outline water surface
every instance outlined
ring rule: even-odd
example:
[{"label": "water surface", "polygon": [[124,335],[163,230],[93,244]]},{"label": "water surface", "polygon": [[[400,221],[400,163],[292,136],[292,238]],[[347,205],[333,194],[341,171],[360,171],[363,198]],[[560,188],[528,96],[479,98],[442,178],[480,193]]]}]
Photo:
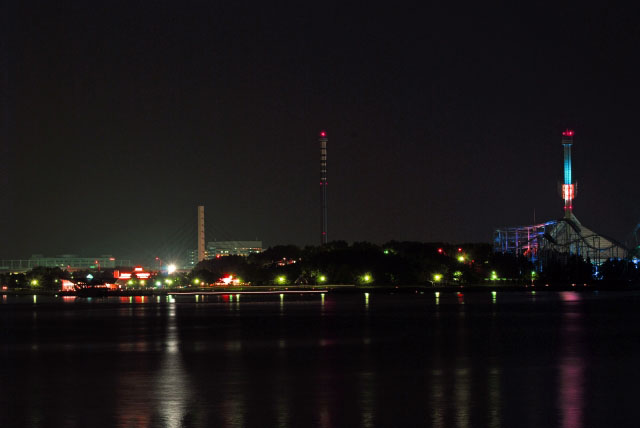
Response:
[{"label": "water surface", "polygon": [[467,293],[444,292],[419,294],[287,295],[248,295],[96,298],[5,296],[0,305],[0,427],[394,427],[422,426],[441,427],[635,427],[640,386],[640,293],[566,292],[485,292]]}]

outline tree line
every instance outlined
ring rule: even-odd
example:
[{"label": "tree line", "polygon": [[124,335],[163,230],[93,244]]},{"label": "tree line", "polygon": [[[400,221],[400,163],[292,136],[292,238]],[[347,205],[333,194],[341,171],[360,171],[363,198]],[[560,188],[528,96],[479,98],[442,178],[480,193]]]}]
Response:
[{"label": "tree line", "polygon": [[[597,269],[591,262],[580,257],[559,254],[547,258],[541,270],[524,257],[493,252],[491,246],[485,243],[473,243],[458,245],[439,243],[404,242],[393,241],[380,245],[364,242],[347,243],[343,241],[335,241],[321,246],[309,246],[279,245],[249,256],[226,256],[202,261],[190,272],[170,275],[158,273],[145,282],[129,281],[128,287],[153,287],[157,285],[164,287],[198,287],[213,284],[230,275],[245,284],[258,285],[289,285],[354,284],[371,286],[497,284],[522,284],[539,283],[555,285],[601,281],[612,283],[640,283],[640,271],[635,263],[627,260],[608,260]],[[113,282],[113,270],[68,272],[59,268],[37,267],[24,274],[0,274],[0,283],[4,289],[35,288],[53,290],[60,289],[61,281],[67,279],[91,285]]]}]

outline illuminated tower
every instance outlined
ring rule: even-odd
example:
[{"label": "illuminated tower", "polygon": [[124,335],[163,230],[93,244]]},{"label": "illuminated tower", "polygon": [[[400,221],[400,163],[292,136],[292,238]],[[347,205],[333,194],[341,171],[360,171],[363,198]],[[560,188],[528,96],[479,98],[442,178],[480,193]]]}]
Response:
[{"label": "illuminated tower", "polygon": [[198,206],[198,235],[197,258],[197,263],[205,259],[205,235],[204,212],[204,206]]},{"label": "illuminated tower", "polygon": [[571,147],[573,142],[574,131],[568,129],[563,132],[562,144],[564,151],[564,182],[562,186],[562,194],[564,201],[565,218],[569,218],[572,217],[573,201],[576,195],[576,186],[572,181]]},{"label": "illuminated tower", "polygon": [[320,161],[321,173],[320,182],[322,198],[322,225],[321,244],[326,244],[328,239],[327,216],[327,145],[328,139],[325,131],[321,131],[319,138],[321,153],[321,163]]}]

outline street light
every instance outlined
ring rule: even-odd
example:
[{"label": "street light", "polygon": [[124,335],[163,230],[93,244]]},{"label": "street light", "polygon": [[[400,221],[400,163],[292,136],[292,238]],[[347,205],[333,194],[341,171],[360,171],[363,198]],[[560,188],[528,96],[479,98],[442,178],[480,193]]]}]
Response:
[{"label": "street light", "polygon": [[534,280],[536,276],[536,272],[537,271],[533,270],[531,272],[531,285],[533,288],[534,284]]}]

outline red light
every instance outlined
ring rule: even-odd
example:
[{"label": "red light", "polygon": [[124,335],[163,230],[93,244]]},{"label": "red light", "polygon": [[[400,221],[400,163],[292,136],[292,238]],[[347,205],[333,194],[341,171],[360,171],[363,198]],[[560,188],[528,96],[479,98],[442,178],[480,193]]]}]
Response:
[{"label": "red light", "polygon": [[443,249],[442,248],[438,248],[438,253],[441,254],[443,253]]},{"label": "red light", "polygon": [[321,137],[326,137],[326,133],[325,131],[321,131],[320,134]]},{"label": "red light", "polygon": [[574,135],[574,131],[572,130],[566,129],[568,130],[566,130],[561,134],[564,136],[568,137],[572,137]]},{"label": "red light", "polygon": [[567,200],[571,200],[574,199],[575,195],[575,189],[573,184],[563,184],[562,187],[563,199]]},{"label": "red light", "polygon": [[458,248],[458,252],[462,252],[462,248]]}]

